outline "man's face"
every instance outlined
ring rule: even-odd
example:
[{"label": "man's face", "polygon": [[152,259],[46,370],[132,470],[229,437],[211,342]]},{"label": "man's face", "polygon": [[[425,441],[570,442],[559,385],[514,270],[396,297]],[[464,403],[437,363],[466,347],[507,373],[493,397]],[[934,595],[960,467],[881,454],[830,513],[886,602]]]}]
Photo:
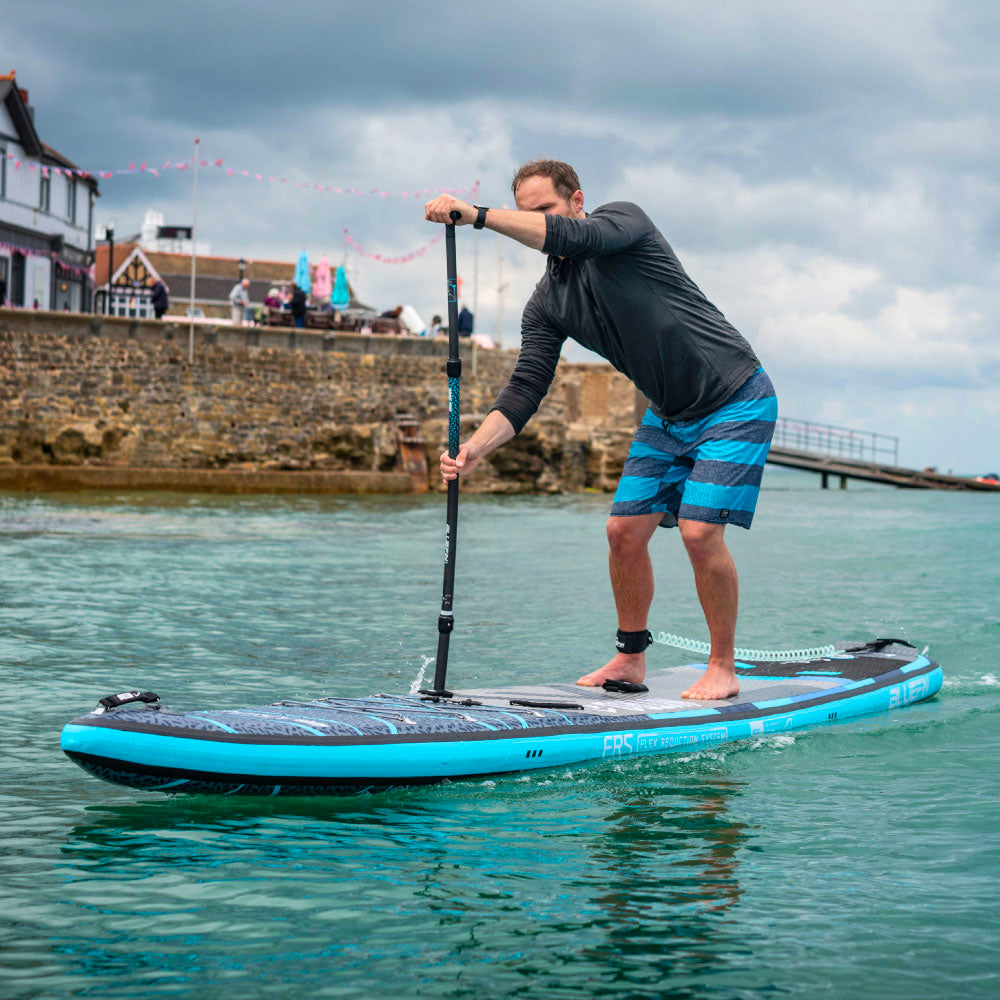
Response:
[{"label": "man's face", "polygon": [[551,178],[537,175],[526,178],[518,187],[514,198],[517,208],[522,211],[533,211],[574,218],[580,217],[584,214],[582,210],[583,200],[582,192],[577,191],[568,199],[561,197],[556,190]]}]

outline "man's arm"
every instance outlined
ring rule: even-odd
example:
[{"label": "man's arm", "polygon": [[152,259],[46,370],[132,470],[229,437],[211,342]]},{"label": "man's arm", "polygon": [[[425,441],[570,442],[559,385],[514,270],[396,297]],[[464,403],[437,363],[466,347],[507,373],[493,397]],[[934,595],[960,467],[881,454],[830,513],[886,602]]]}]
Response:
[{"label": "man's arm", "polygon": [[509,420],[497,409],[489,412],[479,427],[468,441],[461,445],[457,455],[453,460],[446,451],[441,455],[440,462],[441,473],[445,482],[455,479],[458,475],[470,473],[484,457],[515,436],[515,429]]},{"label": "man's arm", "polygon": [[[654,228],[647,215],[636,205],[626,202],[615,202],[602,206],[586,218],[574,218],[534,211],[522,211],[488,208],[484,227],[516,240],[529,247],[555,256],[582,259],[621,252],[649,235]],[[478,212],[476,208],[450,195],[442,195],[425,205],[425,218],[430,221],[448,223],[453,210],[461,213],[455,225],[469,225],[475,222]]]},{"label": "man's arm", "polygon": [[575,260],[579,260],[620,253],[648,238],[655,228],[648,217],[637,205],[627,202],[613,202],[601,206],[588,216],[582,219],[553,215],[546,217],[546,240],[543,248],[546,253]]},{"label": "man's arm", "polygon": [[481,425],[469,440],[461,446],[457,458],[452,460],[445,451],[441,456],[441,473],[446,482],[458,475],[470,473],[484,457],[514,437],[534,413],[547,392],[555,373],[564,337],[553,330],[546,324],[543,313],[536,308],[534,298],[527,303],[522,316],[522,345],[520,355],[509,380]]},{"label": "man's arm", "polygon": [[[535,250],[541,250],[546,240],[546,218],[544,213],[490,208],[486,216],[485,228],[509,237]],[[425,217],[429,222],[452,223],[451,212],[456,211],[461,212],[461,217],[455,221],[455,225],[471,225],[477,220],[477,208],[449,195],[441,195],[425,205]]]}]

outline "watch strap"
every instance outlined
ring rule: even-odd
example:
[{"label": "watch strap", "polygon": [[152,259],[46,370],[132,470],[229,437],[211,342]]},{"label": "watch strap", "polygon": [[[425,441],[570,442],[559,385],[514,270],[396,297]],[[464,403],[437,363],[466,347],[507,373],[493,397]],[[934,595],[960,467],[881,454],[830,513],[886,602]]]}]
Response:
[{"label": "watch strap", "polygon": [[484,206],[474,206],[477,210],[477,217],[474,223],[474,229],[483,229],[485,226],[488,207]]}]

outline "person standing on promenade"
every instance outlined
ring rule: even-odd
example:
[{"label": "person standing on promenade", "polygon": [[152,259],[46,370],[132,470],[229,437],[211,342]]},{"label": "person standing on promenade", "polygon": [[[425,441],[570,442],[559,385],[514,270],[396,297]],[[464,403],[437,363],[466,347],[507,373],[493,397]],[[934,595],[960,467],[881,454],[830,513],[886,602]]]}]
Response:
[{"label": "person standing on promenade", "polygon": [[484,420],[453,460],[445,451],[440,460],[444,481],[470,473],[484,457],[520,432],[548,390],[567,336],[599,354],[630,379],[651,402],[634,437],[607,523],[610,576],[618,615],[617,652],[603,667],[578,679],[582,686],[601,686],[607,679],[641,683],[646,673],[645,651],[651,640],[646,624],[655,586],[648,546],[658,526],[678,527],[694,572],[696,589],[710,633],[711,651],[705,674],[682,694],[686,698],[718,700],[738,694],[734,649],[739,577],[723,536],[727,523],[750,528],[777,413],[775,390],[749,344],[688,277],[669,244],[640,207],[630,202],[612,202],[587,213],[576,171],[561,161],[539,160],[520,167],[512,182],[516,210],[502,210],[471,205],[444,194],[425,204],[425,219],[447,224],[453,211],[461,213],[455,224],[485,227],[548,255],[547,268],[522,314],[522,349],[510,379]]},{"label": "person standing on promenade", "polygon": [[291,286],[291,294],[289,302],[290,310],[295,328],[304,328],[307,309],[307,301],[305,292],[295,282]]},{"label": "person standing on promenade", "polygon": [[474,330],[474,314],[469,310],[467,306],[463,305],[459,313],[458,320],[458,333],[460,337],[471,337]]},{"label": "person standing on promenade", "polygon": [[168,291],[162,280],[157,280],[152,287],[151,301],[156,319],[161,319],[169,307],[169,302]]},{"label": "person standing on promenade", "polygon": [[245,318],[245,310],[249,306],[250,302],[248,290],[250,286],[250,279],[243,279],[234,286],[229,294],[229,298],[231,305],[231,323],[234,325],[242,325]]}]

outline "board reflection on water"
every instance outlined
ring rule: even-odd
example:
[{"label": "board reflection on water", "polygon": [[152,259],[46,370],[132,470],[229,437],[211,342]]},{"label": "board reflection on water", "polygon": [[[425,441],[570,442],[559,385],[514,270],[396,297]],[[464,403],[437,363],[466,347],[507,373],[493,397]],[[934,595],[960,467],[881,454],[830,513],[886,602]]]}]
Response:
[{"label": "board reflection on water", "polygon": [[[91,809],[89,819],[73,827],[63,847],[63,902],[79,914],[51,943],[85,977],[116,976],[112,989],[129,996],[129,981],[195,986],[226,970],[281,966],[286,980],[306,986],[335,969],[348,970],[363,962],[367,975],[396,977],[405,963],[417,981],[445,982],[451,967],[520,975],[530,965],[535,989],[594,981],[650,983],[681,973],[693,975],[718,962],[718,951],[734,952],[722,915],[739,899],[738,856],[749,840],[748,827],[729,814],[745,783],[643,761],[478,783],[470,782],[354,799],[264,801],[192,797]],[[272,938],[266,957],[258,951],[261,934]]]}]

